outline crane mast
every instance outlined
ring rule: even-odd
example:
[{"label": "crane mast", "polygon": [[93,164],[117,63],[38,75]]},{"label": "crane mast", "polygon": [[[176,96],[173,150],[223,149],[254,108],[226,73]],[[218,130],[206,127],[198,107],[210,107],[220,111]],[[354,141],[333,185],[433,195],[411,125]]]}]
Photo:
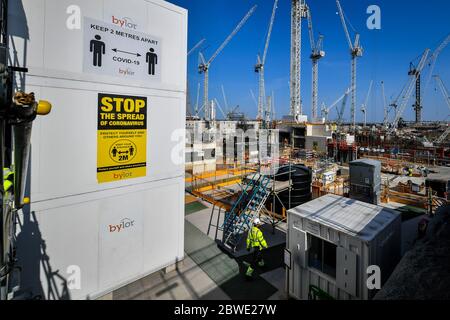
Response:
[{"label": "crane mast", "polygon": [[297,121],[300,115],[302,115],[301,88],[300,78],[301,72],[301,41],[302,27],[301,25],[302,19],[307,17],[307,9],[305,0],[292,0],[291,17],[291,57],[290,66],[291,64],[290,73],[290,114]]},{"label": "crane mast", "polygon": [[382,81],[381,84],[382,91],[383,107],[383,126],[385,126],[387,125],[388,113],[388,107],[386,99],[384,83],[384,81]]},{"label": "crane mast", "polygon": [[422,110],[423,108],[421,104],[421,74],[415,66],[411,63],[410,64],[410,69],[407,75],[414,76],[415,80],[415,102],[413,106],[415,113],[415,123],[418,124],[422,122]]},{"label": "crane mast", "polygon": [[[397,127],[400,119],[411,96],[414,88],[414,84],[416,83],[416,79],[415,75],[412,74],[413,77],[411,77],[402,98],[402,101],[398,108],[390,130],[389,133],[392,133]],[[428,55],[430,51],[430,49],[426,49],[422,56],[422,57],[416,69],[416,70],[419,74],[423,69],[427,60]]]},{"label": "crane mast", "polygon": [[270,41],[277,8],[278,4],[278,0],[275,0],[274,3],[271,16],[267,35],[264,49],[262,59],[258,54],[257,59],[257,63],[255,66],[255,72],[259,74],[258,98],[258,105],[257,120],[262,120],[265,112],[265,85],[264,70],[266,58]]},{"label": "crane mast", "polygon": [[200,83],[198,83],[197,90],[196,102],[195,109],[195,116],[198,116],[199,110],[199,104],[200,88]]},{"label": "crane mast", "polygon": [[220,46],[210,58],[206,63],[206,61],[201,53],[200,54],[201,62],[198,68],[200,74],[204,73],[204,97],[203,108],[205,108],[205,117],[208,121],[210,117],[209,112],[209,99],[208,94],[209,90],[208,86],[209,82],[209,69],[211,64],[214,60],[221,52],[226,46],[233,38],[246,22],[255,11],[258,5],[254,5],[248,12],[239,23],[231,33]]},{"label": "crane mast", "polygon": [[267,125],[269,124],[271,120],[272,106],[272,98],[273,97],[269,96],[267,98],[267,107],[265,113],[265,120]]},{"label": "crane mast", "polygon": [[320,35],[317,43],[315,42],[313,29],[312,16],[309,6],[307,6],[307,10],[308,26],[310,42],[312,52],[310,57],[312,61],[312,118],[313,120],[317,119],[318,115],[318,64],[319,60],[325,56],[325,52],[321,49],[323,41],[323,35]]},{"label": "crane mast", "polygon": [[350,50],[351,56],[351,108],[352,128],[355,129],[356,125],[356,116],[355,112],[356,108],[356,100],[357,78],[357,58],[362,57],[363,53],[363,49],[360,45],[360,35],[356,32],[354,43],[352,43],[350,36],[345,19],[344,13],[339,1],[340,0],[336,0],[337,5],[339,14],[343,27]]},{"label": "crane mast", "polygon": [[361,108],[362,113],[363,111],[364,117],[364,127],[366,127],[367,123],[367,108],[368,102],[371,92],[373,84],[373,80],[371,80],[367,94],[365,101]]}]

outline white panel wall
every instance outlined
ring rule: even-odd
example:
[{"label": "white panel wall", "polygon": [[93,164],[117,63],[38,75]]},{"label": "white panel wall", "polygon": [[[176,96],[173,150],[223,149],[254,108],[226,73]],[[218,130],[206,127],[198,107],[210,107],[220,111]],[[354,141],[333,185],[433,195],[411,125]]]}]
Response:
[{"label": "white panel wall", "polygon": [[[72,299],[94,298],[182,259],[184,254],[184,162],[173,162],[171,155],[175,147],[184,147],[184,142],[172,139],[173,132],[185,129],[187,11],[161,0],[11,0],[9,11],[10,52],[11,64],[30,68],[24,82],[26,92],[35,92],[36,98],[48,100],[54,105],[50,115],[36,120],[33,125],[30,184],[31,205],[21,216],[25,223],[18,229],[20,258],[25,274],[23,287],[36,291],[41,287],[45,298],[58,298],[58,294],[52,297],[56,286],[60,292],[71,278],[66,268],[75,265],[81,268],[81,289],[68,290]],[[110,23],[112,15],[131,18],[137,25],[137,30],[160,38],[162,45],[161,83],[136,81],[121,78],[83,73],[83,30],[71,30],[66,27],[67,9],[71,5],[77,5],[81,10],[81,15]],[[147,97],[147,175],[141,178],[98,184],[96,175],[97,159],[97,93],[105,93]],[[134,220],[133,226],[118,232],[110,232],[109,225],[119,223],[124,219]],[[40,273],[40,283],[31,283],[35,275]],[[57,273],[50,276],[48,267]],[[184,157],[184,148],[178,153]]]}]

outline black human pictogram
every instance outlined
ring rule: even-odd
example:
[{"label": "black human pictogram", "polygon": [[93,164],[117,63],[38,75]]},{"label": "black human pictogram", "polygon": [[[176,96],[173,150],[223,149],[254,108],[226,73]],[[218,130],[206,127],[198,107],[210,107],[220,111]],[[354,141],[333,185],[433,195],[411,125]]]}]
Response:
[{"label": "black human pictogram", "polygon": [[134,151],[134,147],[132,146],[130,146],[129,150],[130,156],[133,156]]},{"label": "black human pictogram", "polygon": [[93,52],[93,65],[96,66],[101,67],[102,65],[102,57],[105,53],[106,46],[104,42],[99,40],[101,40],[101,38],[99,35],[95,35],[95,41],[94,39],[90,41],[90,52]]},{"label": "black human pictogram", "polygon": [[154,53],[155,50],[152,48],[150,48],[146,55],[146,61],[148,64],[148,74],[151,75],[155,75],[155,66],[158,62],[158,58],[157,54]]},{"label": "black human pictogram", "polygon": [[116,157],[118,151],[117,150],[115,146],[112,150],[113,157]]}]

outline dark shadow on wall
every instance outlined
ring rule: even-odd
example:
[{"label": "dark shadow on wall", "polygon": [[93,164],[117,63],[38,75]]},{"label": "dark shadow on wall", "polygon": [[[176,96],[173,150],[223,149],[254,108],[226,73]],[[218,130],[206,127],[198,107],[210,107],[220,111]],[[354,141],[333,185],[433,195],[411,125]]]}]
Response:
[{"label": "dark shadow on wall", "polygon": [[[19,288],[14,295],[15,299],[34,299],[57,300],[66,300],[71,299],[67,281],[58,270],[53,270],[51,266],[51,260],[47,252],[47,247],[46,242],[43,238],[35,212],[30,212],[30,206],[25,206],[22,210],[22,215],[15,215],[15,228],[14,249],[17,269],[12,278],[13,287],[17,286]],[[28,23],[23,3],[23,0],[16,0],[14,1],[8,1],[8,41],[9,53],[8,62],[10,66],[26,68],[28,65],[27,61],[28,55],[28,42],[30,38]],[[14,72],[13,77],[13,91],[25,91],[26,87],[26,74],[22,72]],[[26,189],[25,195],[30,195],[31,166],[29,164],[28,171]]]},{"label": "dark shadow on wall", "polygon": [[[16,243],[18,264],[21,268],[20,281],[22,296],[26,299],[63,300],[71,300],[67,280],[60,274],[59,270],[53,270],[50,262],[50,258],[47,253],[47,248],[46,243],[42,236],[36,216],[35,212],[24,212],[21,222],[18,216],[17,221],[20,232],[17,236]],[[45,275],[41,280],[41,274]]]},{"label": "dark shadow on wall", "polygon": [[[8,1],[8,45],[10,54],[9,57],[9,65],[15,67],[27,67],[28,41],[30,40],[28,24],[22,0]],[[13,83],[15,90],[24,91],[25,89],[26,77],[26,73],[20,72],[15,72],[13,76]],[[18,48],[15,38],[19,38],[23,40],[19,43],[24,48]],[[23,49],[21,57],[19,54],[18,49]]]},{"label": "dark shadow on wall", "polygon": [[[30,206],[26,205],[22,210],[22,215],[16,215],[16,231],[15,246],[17,265],[20,269],[16,282],[21,291],[16,295],[18,299],[71,300],[67,281],[61,274],[59,270],[53,270],[51,264],[51,260],[47,252],[47,248],[46,241],[43,239],[38,220],[34,211],[30,211]],[[32,159],[30,155],[28,167],[27,181],[25,189],[25,195],[31,195],[31,165]]]}]

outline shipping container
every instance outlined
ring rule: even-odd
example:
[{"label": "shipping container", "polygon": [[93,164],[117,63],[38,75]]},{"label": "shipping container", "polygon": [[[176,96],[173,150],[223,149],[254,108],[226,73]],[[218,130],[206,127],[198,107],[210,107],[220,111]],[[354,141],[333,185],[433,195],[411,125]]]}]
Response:
[{"label": "shipping container", "polygon": [[367,285],[368,276],[372,275],[368,266],[378,266],[381,272],[380,277],[380,285],[386,281],[400,259],[401,237],[401,216],[394,210],[334,195],[326,195],[289,210],[288,209],[287,257],[286,261],[288,266],[288,288],[289,296],[298,299],[311,299],[318,292],[325,296],[340,300],[359,299],[365,300],[373,297],[377,290],[370,289]]},{"label": "shipping container", "polygon": [[54,108],[49,116],[34,123],[28,193],[31,197],[31,203],[20,216],[17,234],[17,252],[22,271],[21,288],[46,299],[92,299],[175,263],[184,257],[184,149],[186,90],[187,11],[162,0],[24,0],[9,1],[8,22],[10,60],[13,66],[29,68],[28,73],[16,73],[15,89],[35,93],[36,98],[50,101]]}]

